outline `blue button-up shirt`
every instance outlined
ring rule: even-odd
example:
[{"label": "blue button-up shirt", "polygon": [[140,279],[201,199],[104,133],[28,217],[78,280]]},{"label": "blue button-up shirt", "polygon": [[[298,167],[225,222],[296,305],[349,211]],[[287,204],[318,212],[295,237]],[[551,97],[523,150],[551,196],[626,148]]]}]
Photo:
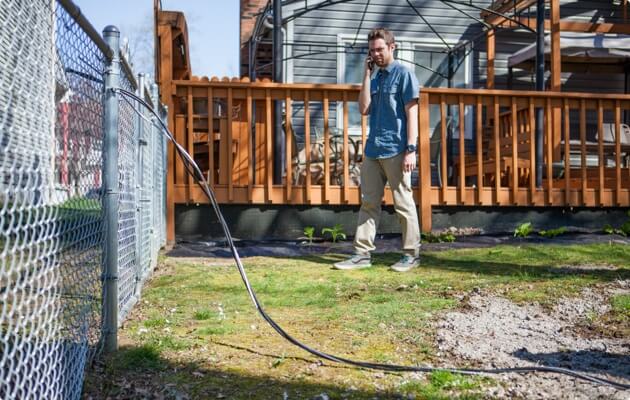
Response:
[{"label": "blue button-up shirt", "polygon": [[419,84],[417,79],[411,71],[397,61],[393,61],[385,68],[380,70],[371,81],[371,102],[369,114],[370,131],[365,150],[365,156],[372,158],[387,158],[395,156],[405,151],[407,144],[407,118],[405,110],[405,105],[419,96]]}]

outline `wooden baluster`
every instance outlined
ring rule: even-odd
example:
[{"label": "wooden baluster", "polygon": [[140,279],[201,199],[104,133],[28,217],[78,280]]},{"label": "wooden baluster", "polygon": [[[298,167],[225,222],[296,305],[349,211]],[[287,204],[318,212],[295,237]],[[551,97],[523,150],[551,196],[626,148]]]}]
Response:
[{"label": "wooden baluster", "polygon": [[615,99],[615,113],[614,115],[615,121],[615,179],[616,183],[615,188],[615,204],[620,207],[621,203],[620,198],[621,188],[621,159],[620,155],[621,151],[621,141],[620,143],[621,135],[621,118],[620,101]]},{"label": "wooden baluster", "polygon": [[501,123],[500,119],[499,106],[499,96],[494,96],[494,101],[493,105],[494,109],[494,135],[493,135],[495,154],[494,153],[495,171],[495,178],[494,197],[495,204],[499,204],[499,195],[501,182],[500,156],[501,157],[500,139],[499,124]]},{"label": "wooden baluster", "polygon": [[570,181],[571,179],[570,174],[571,176],[570,168],[571,170],[570,157],[570,121],[569,117],[570,113],[569,103],[567,98],[564,98],[563,102],[564,110],[564,141],[565,139],[564,148],[564,175],[565,185],[565,204],[570,206],[572,202],[571,197],[571,185]]},{"label": "wooden baluster", "polygon": [[529,114],[529,131],[530,153],[530,202],[534,205],[536,202],[537,197],[536,176],[536,132],[535,125],[536,127],[535,116],[535,99],[530,96],[528,105],[529,109],[528,116]]},{"label": "wooden baluster", "polygon": [[580,139],[581,161],[581,180],[582,178],[581,187],[582,191],[581,196],[581,204],[586,205],[587,176],[586,161],[586,105],[584,99],[580,99]]},{"label": "wooden baluster", "polygon": [[304,110],[305,146],[306,175],[305,178],[305,193],[304,197],[307,204],[311,204],[311,166],[310,129],[310,122],[309,99],[309,91],[305,89],[304,94]]},{"label": "wooden baluster", "polygon": [[235,176],[234,177],[233,158],[234,158],[233,151],[233,117],[232,113],[233,107],[233,88],[229,87],[227,96],[227,152],[227,166],[228,188],[228,200],[231,204],[234,200],[233,191],[233,183]]},{"label": "wooden baluster", "polygon": [[458,95],[459,119],[459,200],[460,204],[466,204],[465,169],[465,109],[463,95]]},{"label": "wooden baluster", "polygon": [[292,115],[292,109],[291,90],[286,88],[285,97],[285,125],[286,161],[286,179],[285,183],[286,187],[286,203],[292,203],[292,183],[293,179],[292,172],[292,160],[293,138]]},{"label": "wooden baluster", "polygon": [[[208,87],[207,92],[207,104],[208,126],[208,149],[209,153],[208,155],[209,159],[208,178],[207,178],[210,186],[213,187],[215,183],[215,172],[216,170],[214,162],[214,123],[213,125],[214,118],[213,95],[213,91],[212,87]],[[252,119],[249,116],[248,121]]]},{"label": "wooden baluster", "polygon": [[271,192],[273,187],[273,179],[272,170],[273,166],[272,143],[272,106],[270,89],[265,89],[265,134],[266,132],[265,141],[265,170],[266,174],[265,185],[265,201],[269,203],[272,202],[272,196]]},{"label": "wooden baluster", "polygon": [[510,118],[511,122],[512,140],[511,147],[512,145],[512,166],[511,183],[512,203],[517,205],[518,193],[518,161],[519,156],[518,145],[518,131],[517,101],[516,97],[511,97],[511,114]]},{"label": "wooden baluster", "polygon": [[252,130],[253,106],[252,94],[251,87],[248,87],[246,94],[247,136],[248,150],[248,181],[247,196],[248,202],[253,202],[253,187],[254,165],[253,161],[255,156],[255,144],[253,140],[252,134]]},{"label": "wooden baluster", "polygon": [[483,148],[482,150],[483,142],[483,130],[482,119],[483,109],[481,96],[476,96],[476,143],[477,177],[477,201],[480,205],[482,202],[483,174]]},{"label": "wooden baluster", "polygon": [[546,124],[545,140],[546,146],[546,167],[548,199],[548,204],[553,205],[553,176],[552,172],[553,154],[553,123],[551,103],[551,98],[546,98],[546,119],[545,117]]},{"label": "wooden baluster", "polygon": [[[444,205],[447,201],[447,154],[446,150],[447,132],[446,109],[445,96],[440,94],[440,116],[441,120],[440,124],[441,128],[440,136],[441,134],[440,147],[440,166],[441,184],[441,201]],[[425,107],[429,107],[428,102]]]},{"label": "wooden baluster", "polygon": [[[186,147],[188,152],[190,156],[194,159],[194,137],[193,128],[194,130],[193,121],[193,105],[192,86],[187,86],[187,126]],[[194,184],[192,175],[187,173],[187,182],[186,195],[187,201],[192,201],[192,189]]]},{"label": "wooden baluster", "polygon": [[329,117],[329,95],[327,89],[323,93],[323,104],[324,126],[324,198],[325,202],[330,203],[330,140]]},{"label": "wooden baluster", "polygon": [[343,95],[343,144],[342,148],[343,154],[343,202],[348,203],[349,201],[349,160],[348,153],[349,155],[348,142],[348,95],[347,97],[348,92],[344,90]]},{"label": "wooden baluster", "polygon": [[597,104],[598,112],[597,121],[598,143],[598,199],[599,205],[603,205],[604,181],[604,169],[605,163],[603,147],[603,109],[602,100],[598,98]]}]

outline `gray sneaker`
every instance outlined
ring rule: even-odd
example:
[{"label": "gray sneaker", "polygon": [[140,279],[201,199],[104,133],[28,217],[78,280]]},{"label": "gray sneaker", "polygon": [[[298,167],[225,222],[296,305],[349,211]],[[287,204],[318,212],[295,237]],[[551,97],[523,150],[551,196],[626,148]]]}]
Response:
[{"label": "gray sneaker", "polygon": [[418,258],[408,254],[406,254],[401,258],[402,259],[390,267],[391,270],[398,272],[406,272],[414,268],[419,266],[420,262],[419,256]]},{"label": "gray sneaker", "polygon": [[334,269],[343,270],[348,270],[366,268],[371,267],[371,259],[370,255],[356,254],[346,260],[339,262],[335,263],[333,266]]}]

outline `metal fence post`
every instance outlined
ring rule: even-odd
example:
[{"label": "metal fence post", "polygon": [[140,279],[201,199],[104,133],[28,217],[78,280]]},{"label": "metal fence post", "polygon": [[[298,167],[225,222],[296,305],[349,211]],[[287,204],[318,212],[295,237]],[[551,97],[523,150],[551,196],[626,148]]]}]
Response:
[{"label": "metal fence post", "polygon": [[117,94],[112,90],[119,87],[120,70],[119,47],[120,32],[117,27],[110,25],[105,28],[103,32],[104,39],[113,52],[112,58],[107,60],[104,75],[105,84],[103,98],[103,189],[103,204],[105,224],[103,287],[103,326],[104,348],[105,352],[112,352],[117,350],[118,346],[117,338],[118,320],[118,213],[119,193],[118,170],[118,141],[119,107]]},{"label": "metal fence post", "polygon": [[[136,179],[135,186],[135,222],[136,226],[135,259],[136,270],[135,283],[135,295],[139,297],[141,281],[144,267],[143,252],[142,246],[144,242],[143,220],[143,212],[142,197],[143,193],[142,186],[143,186],[144,160],[142,147],[144,139],[143,136],[144,122],[140,114],[140,110],[137,110],[136,117],[136,126],[135,124],[136,133],[134,143],[136,158],[136,171],[135,175]],[[138,74],[138,87],[136,93],[140,98],[144,98],[143,88],[144,84],[144,74]]]},{"label": "metal fence post", "polygon": [[[161,231],[162,236],[161,245],[167,245],[167,182],[168,178],[169,180],[167,162],[168,164],[168,144],[167,139],[162,135],[162,163],[164,174],[164,179],[162,183],[162,211],[161,209],[162,233]],[[168,121],[169,108],[165,104],[164,109],[163,121]]]},{"label": "metal fence post", "polygon": [[[161,139],[161,132],[158,127],[158,122],[155,116],[151,115],[152,124],[151,129],[152,148],[151,146],[152,162],[152,168],[154,168],[152,198],[152,247],[156,253],[155,257],[152,259],[156,260],[155,265],[157,265],[157,251],[160,247],[159,236],[159,204],[160,194],[158,191],[161,187],[158,180],[161,176],[158,172],[161,167],[160,162],[161,160],[158,156],[159,142]],[[159,100],[157,97],[157,85],[152,84],[149,89],[152,103],[155,111],[159,114]]]}]

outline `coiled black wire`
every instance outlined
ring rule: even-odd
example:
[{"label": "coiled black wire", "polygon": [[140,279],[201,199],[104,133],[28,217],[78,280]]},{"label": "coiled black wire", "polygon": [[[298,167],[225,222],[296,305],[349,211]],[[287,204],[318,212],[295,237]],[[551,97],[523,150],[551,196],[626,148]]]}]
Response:
[{"label": "coiled black wire", "polygon": [[208,184],[203,174],[196,163],[183,147],[177,142],[163,121],[145,101],[132,92],[118,88],[112,90],[136,101],[148,109],[156,116],[162,127],[164,135],[172,142],[187,171],[191,175],[210,201],[223,230],[237,266],[241,278],[256,309],[262,317],[275,331],[292,344],[316,356],[330,361],[352,365],[358,367],[393,372],[429,372],[444,371],[458,374],[469,375],[513,373],[546,372],[565,374],[579,379],[598,384],[607,385],[624,390],[630,389],[630,385],[625,384],[564,368],[545,366],[482,369],[478,368],[451,368],[407,366],[359,361],[349,359],[322,352],[304,344],[291,336],[270,317],[263,308],[250,284],[226,222],[222,214],[214,193]]}]

